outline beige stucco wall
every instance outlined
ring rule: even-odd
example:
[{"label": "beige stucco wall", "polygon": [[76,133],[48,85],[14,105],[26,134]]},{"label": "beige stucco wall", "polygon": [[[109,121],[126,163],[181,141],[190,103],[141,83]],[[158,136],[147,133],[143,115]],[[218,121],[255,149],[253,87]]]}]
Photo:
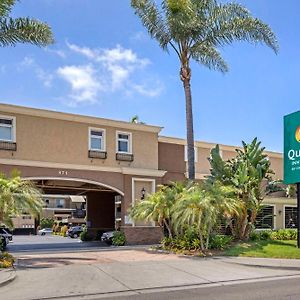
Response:
[{"label": "beige stucco wall", "polygon": [[[13,114],[5,113],[0,111],[1,115],[16,116],[16,134],[17,152],[4,151],[0,151],[0,158],[5,158],[63,163],[74,164],[110,167],[120,167],[118,166],[151,169],[158,169],[158,140],[157,133],[134,130],[123,130],[123,132],[132,132],[132,145],[134,157],[134,162],[129,162],[117,161],[115,156],[116,154],[116,132],[123,129],[106,126],[101,126],[90,123],[82,123],[56,119],[18,114]],[[102,128],[106,130],[106,143],[107,159],[94,159],[88,158],[88,151],[89,127]]]}]

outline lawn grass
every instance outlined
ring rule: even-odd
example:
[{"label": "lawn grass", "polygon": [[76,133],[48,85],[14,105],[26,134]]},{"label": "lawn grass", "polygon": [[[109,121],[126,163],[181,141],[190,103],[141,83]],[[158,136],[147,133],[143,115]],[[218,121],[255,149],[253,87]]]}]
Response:
[{"label": "lawn grass", "polygon": [[229,248],[224,251],[222,255],[229,256],[238,256],[251,257],[274,258],[283,258],[296,259],[300,259],[300,249],[297,248],[297,241],[264,240],[262,241],[258,241],[240,242],[233,245]]}]

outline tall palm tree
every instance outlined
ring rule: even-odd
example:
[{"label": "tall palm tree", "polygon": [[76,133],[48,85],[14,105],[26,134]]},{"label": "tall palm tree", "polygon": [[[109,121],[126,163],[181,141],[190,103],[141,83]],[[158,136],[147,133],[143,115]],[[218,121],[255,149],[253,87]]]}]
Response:
[{"label": "tall palm tree", "polygon": [[3,224],[10,227],[13,227],[12,220],[12,216],[20,215],[24,213],[36,216],[40,213],[43,204],[40,191],[37,189],[35,187],[30,181],[22,180],[19,173],[15,171],[16,172],[12,172],[10,179],[3,174],[0,174],[0,225]]},{"label": "tall palm tree", "polygon": [[157,40],[161,48],[165,51],[173,50],[178,57],[180,65],[180,78],[183,83],[186,103],[186,118],[188,161],[188,179],[195,180],[195,174],[194,139],[192,101],[190,79],[191,81],[191,72],[190,63],[191,59],[211,69],[217,70],[224,73],[228,71],[228,67],[226,63],[219,52],[219,48],[237,41],[245,41],[253,43],[261,43],[265,44],[277,53],[278,49],[278,44],[275,36],[270,27],[258,19],[253,17],[249,11],[241,5],[236,3],[230,3],[220,4],[215,0],[161,0],[161,9],[155,4],[154,0],[131,0],[131,5],[148,31],[151,37]]},{"label": "tall palm tree", "polygon": [[53,43],[53,37],[51,29],[48,25],[33,18],[23,17],[18,18],[14,18],[10,17],[11,10],[16,2],[16,0],[0,0],[0,47],[10,46],[14,46],[18,43],[29,43],[34,44],[40,46],[45,46]]}]

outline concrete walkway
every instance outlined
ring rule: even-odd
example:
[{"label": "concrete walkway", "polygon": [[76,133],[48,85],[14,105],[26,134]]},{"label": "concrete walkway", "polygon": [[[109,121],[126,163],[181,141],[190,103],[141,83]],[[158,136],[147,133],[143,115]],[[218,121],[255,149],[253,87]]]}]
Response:
[{"label": "concrete walkway", "polygon": [[12,282],[16,277],[16,270],[11,268],[7,269],[1,269],[0,272],[0,288]]},{"label": "concrete walkway", "polygon": [[300,261],[296,260],[253,259],[247,258],[226,258],[222,257],[212,258],[196,258],[180,257],[173,255],[151,253],[141,250],[122,250],[124,251],[100,252],[92,252],[34,255],[20,256],[17,277],[12,283],[0,288],[0,294],[5,296],[5,300],[60,299],[67,297],[71,299],[84,299],[92,299],[99,296],[112,297],[147,293],[159,290],[169,290],[217,284],[229,284],[251,280],[264,280],[274,278],[300,276]]}]

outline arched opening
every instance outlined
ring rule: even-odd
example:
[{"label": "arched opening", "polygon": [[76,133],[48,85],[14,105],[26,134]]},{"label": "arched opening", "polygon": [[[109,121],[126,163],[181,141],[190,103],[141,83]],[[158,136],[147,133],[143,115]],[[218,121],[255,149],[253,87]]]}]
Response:
[{"label": "arched opening", "polygon": [[89,232],[95,237],[99,237],[103,232],[118,229],[121,222],[121,207],[123,192],[114,187],[94,181],[76,178],[46,177],[25,177],[24,180],[30,180],[42,191],[43,195],[44,206],[40,218],[51,218],[65,225],[72,226],[85,224],[88,228]]}]

